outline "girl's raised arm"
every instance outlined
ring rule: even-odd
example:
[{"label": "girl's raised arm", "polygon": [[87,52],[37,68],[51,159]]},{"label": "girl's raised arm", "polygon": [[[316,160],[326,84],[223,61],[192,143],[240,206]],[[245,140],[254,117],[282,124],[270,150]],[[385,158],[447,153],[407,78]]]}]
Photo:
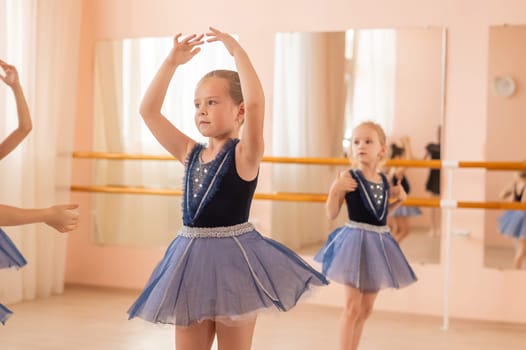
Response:
[{"label": "girl's raised arm", "polygon": [[155,137],[163,147],[181,162],[185,163],[186,155],[191,149],[196,142],[190,138],[178,129],[160,112],[171,80],[178,66],[187,62],[200,51],[199,45],[203,44],[203,35],[198,35],[194,34],[186,37],[180,41],[181,34],[179,33],[174,38],[174,46],[158,71],[147,90],[142,100],[140,107],[140,113],[147,126]]},{"label": "girl's raised arm", "polygon": [[326,211],[327,217],[331,220],[335,219],[338,216],[344,201],[346,193],[354,191],[357,187],[357,183],[347,170],[339,173],[337,178],[332,182],[328,195],[326,202]]},{"label": "girl's raised arm", "polygon": [[32,128],[32,124],[29,109],[21,86],[16,68],[1,60],[0,61],[0,66],[6,75],[0,75],[0,79],[11,88],[14,93],[18,117],[18,127],[0,143],[0,159],[2,159],[15,149],[29,133]]},{"label": "girl's raised arm", "polygon": [[499,194],[499,197],[503,200],[513,199],[512,197],[514,192],[515,186],[516,181],[511,181],[504,189],[503,188]]},{"label": "girl's raised arm", "polygon": [[401,140],[402,142],[402,146],[404,149],[404,159],[410,160],[414,160],[416,159],[413,153],[411,144],[410,139],[408,136],[404,136]]},{"label": "girl's raised arm", "polygon": [[263,89],[258,76],[252,64],[248,55],[238,42],[231,36],[216,29],[211,27],[207,36],[211,37],[207,42],[222,41],[226,48],[234,58],[240,79],[241,87],[244,100],[242,108],[244,108],[244,124],[242,134],[239,145],[239,150],[243,169],[245,173],[252,177],[256,175],[258,171],[260,162],[264,151],[263,128],[264,124],[265,100]]}]

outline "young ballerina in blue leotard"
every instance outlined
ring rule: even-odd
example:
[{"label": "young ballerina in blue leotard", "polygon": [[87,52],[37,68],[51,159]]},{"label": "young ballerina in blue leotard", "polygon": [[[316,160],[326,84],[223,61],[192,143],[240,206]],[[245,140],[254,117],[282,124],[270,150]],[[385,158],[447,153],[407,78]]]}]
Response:
[{"label": "young ballerina in blue leotard", "polygon": [[[42,222],[61,232],[67,232],[77,228],[79,217],[79,213],[75,211],[78,206],[73,204],[63,205],[58,205],[47,208],[37,209],[27,209],[6,205],[0,204],[0,227],[21,225]],[[15,67],[0,60],[0,67],[4,74],[0,74],[0,78],[5,84],[11,88],[14,95],[18,114],[18,127],[7,136],[0,144],[0,161],[15,149],[30,132],[32,128],[32,124],[29,109],[18,77],[18,73]],[[5,232],[0,228],[0,268],[21,268],[27,263],[21,253]],[[11,310],[0,303],[0,323],[4,324],[12,314]]]},{"label": "young ballerina in blue leotard", "polygon": [[[263,122],[265,101],[261,84],[246,52],[232,36],[211,28],[208,41],[221,41],[234,58],[238,72],[225,70],[213,71],[205,75],[198,84],[195,93],[195,122],[201,134],[209,138],[206,146],[197,143],[177,129],[160,113],[168,86],[175,71],[199,52],[204,35],[194,35],[181,39],[180,34],[175,37],[174,46],[152,82],[143,99],[140,110],[142,117],[156,138],[172,155],[185,164],[183,203],[183,227],[171,244],[139,297],[129,310],[130,318],[139,317],[152,322],[175,324],[177,350],[209,350],[216,334],[220,350],[250,350],[257,312],[272,307],[285,311],[293,307],[305,291],[312,287],[327,284],[326,279],[290,250],[277,242],[264,237],[248,222],[250,206],[257,182],[260,163],[263,153]],[[241,124],[243,128],[239,139]]]},{"label": "young ballerina in blue leotard", "polygon": [[406,196],[400,184],[390,186],[386,177],[380,170],[380,164],[386,153],[386,137],[381,127],[373,122],[365,122],[355,127],[351,140],[351,152],[355,166],[351,169],[341,172],[331,185],[326,204],[328,219],[335,219],[345,202],[348,213],[348,222],[331,233],[326,243],[316,255],[315,260],[321,263],[323,272],[328,278],[345,286],[345,303],[340,328],[340,350],[357,350],[365,321],[371,313],[378,292],[385,288],[402,288],[416,281],[415,275],[408,263],[395,239],[391,236],[386,222],[388,211],[399,205]]}]

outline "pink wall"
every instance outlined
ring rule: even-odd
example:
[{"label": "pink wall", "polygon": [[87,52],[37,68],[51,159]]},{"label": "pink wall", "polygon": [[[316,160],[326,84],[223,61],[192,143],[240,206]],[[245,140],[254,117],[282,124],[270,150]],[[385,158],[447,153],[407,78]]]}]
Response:
[{"label": "pink wall", "polygon": [[[526,26],[496,26],[489,29],[488,72],[487,78],[488,84],[488,92],[487,111],[488,115],[487,126],[486,156],[487,160],[496,160],[519,161],[526,159],[526,140],[524,132],[526,128],[526,92],[524,88],[526,81],[526,67],[524,59],[526,55]],[[493,246],[513,246],[513,241],[497,233],[496,226],[497,218],[503,211],[492,210],[486,213],[486,244]],[[498,200],[498,196],[503,187],[510,183],[516,174],[512,172],[488,172],[486,188],[486,192],[489,199]],[[510,97],[498,96],[493,89],[494,77],[509,75],[515,80],[516,88],[515,94]]]},{"label": "pink wall", "polygon": [[[188,32],[205,30],[205,26],[209,24],[237,34],[251,56],[262,80],[266,93],[269,112],[272,103],[273,43],[275,32],[292,31],[328,31],[355,28],[444,26],[448,28],[447,113],[445,136],[445,159],[480,160],[485,158],[488,57],[488,25],[526,22],[526,3],[519,0],[405,0],[395,1],[334,0],[330,1],[314,0],[225,1],[177,2],[169,0],[148,1],[130,0],[86,0],[82,33],[77,128],[75,150],[90,150],[91,140],[93,48],[95,40],[130,37],[170,35],[177,31]],[[516,291],[526,289],[526,276],[524,272],[491,270],[483,268],[484,212],[480,210],[457,210],[453,216],[453,227],[470,229],[470,238],[452,238],[449,311],[453,317],[526,322],[526,305]],[[82,283],[106,286],[141,287],[153,266],[161,256],[161,250],[94,246],[89,239],[89,194],[73,194],[83,206],[84,226],[70,238],[67,277],[68,283]],[[388,291],[380,294],[376,309],[439,315],[442,307],[443,265],[414,265],[420,282],[401,291]],[[479,170],[455,171],[454,197],[459,199],[485,200],[485,173]],[[341,305],[341,288],[334,283],[318,294],[316,302]],[[90,167],[76,160],[73,180],[74,184],[89,183]]]}]

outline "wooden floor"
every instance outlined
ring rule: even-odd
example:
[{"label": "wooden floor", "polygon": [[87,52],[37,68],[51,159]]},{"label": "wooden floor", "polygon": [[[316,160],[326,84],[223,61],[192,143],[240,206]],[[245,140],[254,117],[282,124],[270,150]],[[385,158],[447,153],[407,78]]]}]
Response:
[{"label": "wooden floor", "polygon": [[[137,319],[127,321],[126,310],[137,295],[137,291],[112,290],[73,286],[67,288],[63,295],[10,305],[15,314],[10,318],[6,326],[0,326],[0,350],[149,350],[174,349],[173,326],[153,325]],[[360,350],[436,350],[440,349],[457,350],[522,350],[526,349],[526,325],[452,320],[448,331],[441,330],[441,319],[434,317],[415,316],[375,311],[366,325]],[[287,313],[271,313],[261,315],[257,323],[253,350],[282,350],[337,349],[338,322],[340,309],[303,304]]]}]

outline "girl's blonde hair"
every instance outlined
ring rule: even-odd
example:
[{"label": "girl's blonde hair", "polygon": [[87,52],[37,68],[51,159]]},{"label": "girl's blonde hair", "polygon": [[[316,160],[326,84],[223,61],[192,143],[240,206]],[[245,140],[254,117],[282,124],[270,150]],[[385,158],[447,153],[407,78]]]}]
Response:
[{"label": "girl's blonde hair", "polygon": [[[354,137],[354,133],[358,128],[363,127],[368,127],[372,129],[377,133],[381,146],[384,146],[385,151],[380,160],[378,166],[379,170],[383,167],[385,162],[387,158],[387,138],[385,133],[381,125],[373,121],[363,121],[354,127],[351,137],[351,141],[350,148],[354,147],[352,141]],[[357,167],[356,160],[352,158],[352,152],[349,152],[349,157],[352,167]]]},{"label": "girl's blonde hair", "polygon": [[205,79],[213,77],[222,78],[226,80],[228,84],[228,92],[233,101],[236,106],[239,106],[244,99],[243,98],[240,80],[238,72],[230,70],[213,70],[204,75],[200,80],[197,86],[199,86]]}]

